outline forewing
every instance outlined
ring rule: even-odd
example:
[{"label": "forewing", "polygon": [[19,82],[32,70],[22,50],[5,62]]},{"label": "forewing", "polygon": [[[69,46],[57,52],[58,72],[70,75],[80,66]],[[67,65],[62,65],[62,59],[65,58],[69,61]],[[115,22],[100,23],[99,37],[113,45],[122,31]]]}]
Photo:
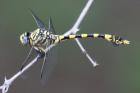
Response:
[{"label": "forewing", "polygon": [[38,16],[30,9],[30,11],[37,25],[37,27],[44,31],[46,30],[44,23],[40,20]]}]

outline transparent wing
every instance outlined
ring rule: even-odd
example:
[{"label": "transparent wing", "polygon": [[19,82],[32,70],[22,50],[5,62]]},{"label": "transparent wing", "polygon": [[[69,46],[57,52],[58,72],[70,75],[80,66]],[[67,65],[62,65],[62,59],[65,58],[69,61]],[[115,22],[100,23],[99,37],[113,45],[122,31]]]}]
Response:
[{"label": "transparent wing", "polygon": [[45,30],[46,30],[44,23],[40,20],[38,16],[30,9],[29,9],[37,25],[37,27],[44,31]]},{"label": "transparent wing", "polygon": [[48,51],[46,55],[46,59],[42,66],[41,73],[41,83],[44,85],[47,83],[51,75],[51,74],[53,71],[57,63],[57,48],[56,47],[52,49],[50,50],[52,51]]},{"label": "transparent wing", "polygon": [[48,29],[48,31],[54,33],[52,34],[56,34],[54,26],[52,22],[52,18],[50,16],[49,20]]},{"label": "transparent wing", "polygon": [[[48,80],[50,76],[53,71],[53,68],[54,70],[56,63],[57,65],[57,47],[56,47],[52,49],[47,52],[44,59],[41,70],[41,80],[42,84],[46,84],[46,83]],[[55,33],[55,31],[52,21],[51,17],[49,18],[48,31],[51,33]],[[46,47],[47,48],[47,46],[49,46],[52,44],[52,40],[50,40],[49,43]]]}]

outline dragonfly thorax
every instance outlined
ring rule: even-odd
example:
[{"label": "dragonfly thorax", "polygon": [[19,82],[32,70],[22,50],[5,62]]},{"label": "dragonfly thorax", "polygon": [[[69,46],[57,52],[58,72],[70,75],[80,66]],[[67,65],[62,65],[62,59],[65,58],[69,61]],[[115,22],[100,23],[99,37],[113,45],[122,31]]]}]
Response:
[{"label": "dragonfly thorax", "polygon": [[36,31],[35,29],[32,33],[31,31],[29,37],[28,35],[29,40],[29,44],[32,46],[36,46],[39,47],[37,46],[42,47],[48,45],[48,42],[49,44],[51,40],[52,41],[56,39],[55,35],[50,32],[47,30],[36,29]]}]

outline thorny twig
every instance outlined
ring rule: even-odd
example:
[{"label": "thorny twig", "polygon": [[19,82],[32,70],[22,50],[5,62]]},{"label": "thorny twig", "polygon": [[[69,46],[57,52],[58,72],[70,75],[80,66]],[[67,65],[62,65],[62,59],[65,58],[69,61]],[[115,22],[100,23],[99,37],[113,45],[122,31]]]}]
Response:
[{"label": "thorny twig", "polygon": [[[36,63],[39,57],[39,54],[38,56],[34,58],[31,62],[20,71],[14,75],[14,76],[9,79],[8,80],[5,76],[5,80],[2,86],[0,86],[0,90],[2,90],[2,93],[4,93],[8,92],[8,90],[10,86],[14,81],[18,77],[31,67],[32,65]],[[79,31],[79,27],[81,23],[88,11],[90,7],[94,1],[95,0],[88,0],[87,4],[86,5],[80,15],[75,23],[71,29],[65,33],[64,32],[65,37],[66,35],[75,34]],[[82,52],[83,52],[93,65],[94,67],[98,65],[95,61],[92,60],[92,59],[82,45],[78,39],[75,39],[75,40],[79,46]],[[53,44],[51,45],[45,49],[46,54],[50,49],[56,45],[57,44]]]}]

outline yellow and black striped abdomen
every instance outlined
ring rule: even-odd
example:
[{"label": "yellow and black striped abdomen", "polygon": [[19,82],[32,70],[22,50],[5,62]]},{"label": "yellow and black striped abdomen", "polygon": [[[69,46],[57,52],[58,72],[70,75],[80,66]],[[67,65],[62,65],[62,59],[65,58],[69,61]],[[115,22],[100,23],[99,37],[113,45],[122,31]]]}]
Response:
[{"label": "yellow and black striped abdomen", "polygon": [[96,34],[79,34],[73,35],[63,36],[61,35],[59,36],[60,40],[74,39],[77,38],[101,38],[109,40],[108,41],[112,40],[109,38],[112,38],[112,35],[106,34],[98,34],[94,33]]},{"label": "yellow and black striped abdomen", "polygon": [[60,42],[65,40],[79,38],[99,38],[104,39],[110,42],[114,43],[118,45],[121,44],[126,44],[124,45],[131,43],[127,40],[123,40],[121,37],[113,35],[107,34],[101,34],[95,33],[93,34],[78,34],[65,36],[61,35],[58,36]]}]

